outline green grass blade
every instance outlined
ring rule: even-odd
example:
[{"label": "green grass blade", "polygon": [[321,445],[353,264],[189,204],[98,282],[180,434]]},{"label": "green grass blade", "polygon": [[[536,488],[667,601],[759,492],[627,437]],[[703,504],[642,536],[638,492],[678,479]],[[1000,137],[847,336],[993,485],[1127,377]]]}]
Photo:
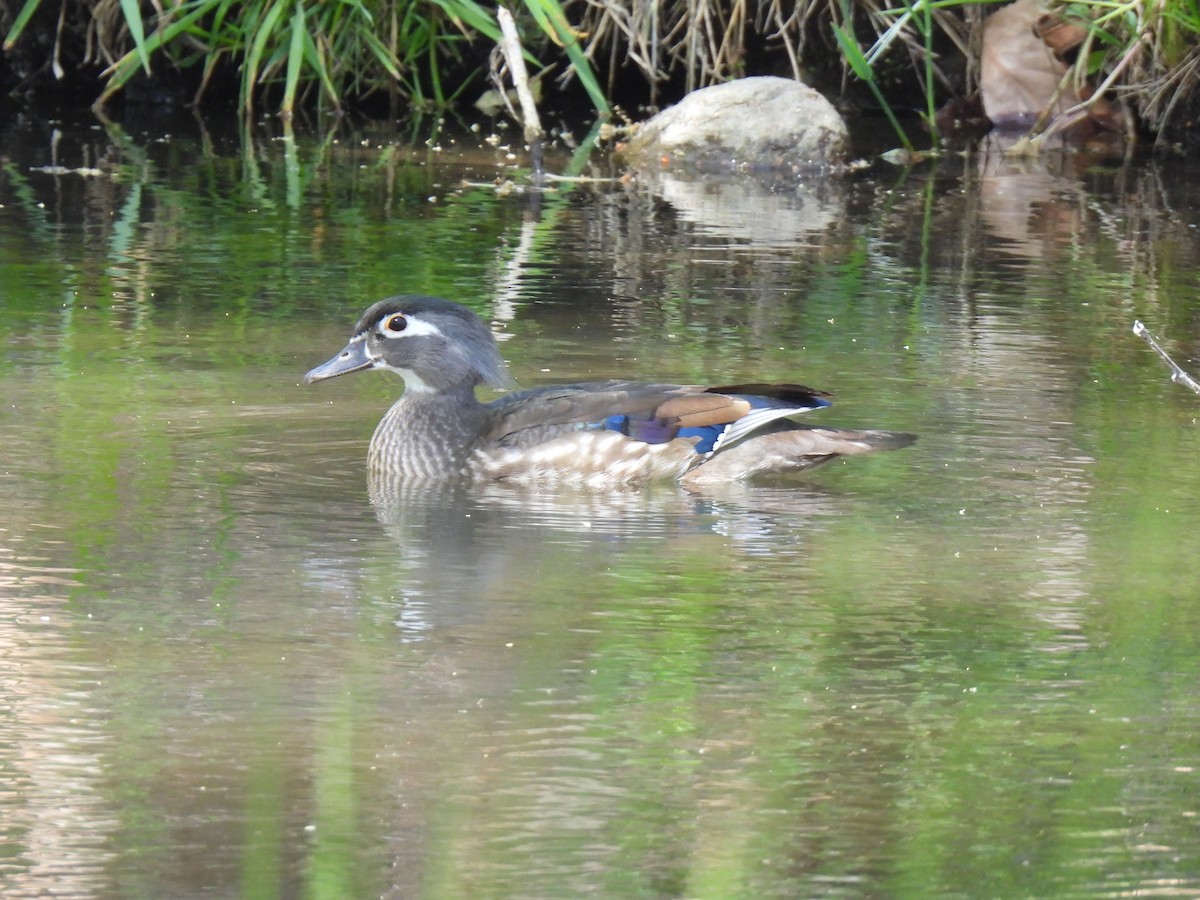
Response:
[{"label": "green grass blade", "polygon": [[543,31],[563,47],[581,83],[598,111],[606,116],[610,111],[610,106],[597,78],[589,60],[581,47],[576,31],[570,26],[559,0],[525,0],[525,5]]},{"label": "green grass blade", "polygon": [[864,55],[855,38],[836,24],[832,24],[832,28],[837,42],[845,60],[850,66],[856,77],[867,83],[874,83],[874,73],[869,62]]},{"label": "green grass blade", "polygon": [[3,43],[3,51],[10,51],[32,16],[41,4],[41,0],[26,0],[26,2],[16,17]]},{"label": "green grass blade", "polygon": [[934,55],[934,24],[931,11],[927,2],[918,1],[918,5],[922,6],[922,28],[925,40],[924,67],[926,102],[926,115],[927,123],[935,148],[939,142],[935,86]]},{"label": "green grass blade", "polygon": [[146,74],[150,74],[150,60],[147,48],[143,22],[138,0],[121,0],[121,7],[128,27],[143,68]]},{"label": "green grass blade", "polygon": [[612,111],[609,103],[589,61],[577,41],[573,40],[565,48],[568,56],[575,68],[576,74],[592,101],[598,112],[607,115]]},{"label": "green grass blade", "polygon": [[[113,64],[108,71],[111,72],[107,85],[96,102],[101,106],[127,82],[139,68],[140,59],[136,50],[131,50]],[[146,52],[151,53],[191,28],[194,22],[208,11],[206,7],[200,7],[192,11],[151,35],[145,42]]]},{"label": "green grass blade", "polygon": [[437,55],[437,42],[430,42],[428,46],[428,67],[435,103],[440,107],[445,105],[445,97],[442,87]]},{"label": "green grass blade", "polygon": [[501,33],[494,16],[484,7],[472,0],[433,0],[434,4],[443,10],[460,28],[464,25],[479,32],[494,41],[500,41]]},{"label": "green grass blade", "polygon": [[326,60],[309,32],[305,30],[302,35],[303,43],[303,53],[310,67],[316,74],[335,109],[341,109],[341,99],[332,79]]},{"label": "green grass blade", "polygon": [[297,88],[304,61],[304,39],[307,32],[303,3],[297,3],[292,19],[290,40],[287,63],[284,94],[280,110],[286,118],[292,117]]},{"label": "green grass blade", "polygon": [[271,6],[259,26],[243,65],[241,108],[244,114],[249,114],[252,109],[252,95],[259,76],[259,67],[268,42],[275,31],[275,27],[287,4],[280,2]]},{"label": "green grass blade", "polygon": [[391,77],[397,80],[401,80],[401,74],[397,66],[396,61],[391,52],[373,32],[365,32],[361,35],[366,45],[378,62],[388,73]]},{"label": "green grass blade", "polygon": [[911,152],[915,149],[875,79],[874,71],[859,47],[853,35],[832,23],[835,37],[847,62],[856,76],[867,84],[893,128],[905,149]]}]

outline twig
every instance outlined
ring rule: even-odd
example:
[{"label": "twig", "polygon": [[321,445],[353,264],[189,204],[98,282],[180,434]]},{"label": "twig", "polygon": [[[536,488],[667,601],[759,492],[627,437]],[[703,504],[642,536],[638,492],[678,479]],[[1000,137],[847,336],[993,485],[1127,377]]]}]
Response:
[{"label": "twig", "polygon": [[[1029,135],[1031,141],[1038,149],[1053,135],[1068,128],[1090,115],[1090,108],[1101,99],[1145,44],[1149,44],[1150,38],[1149,34],[1143,34],[1136,42],[1129,47],[1102,83],[1092,92],[1091,96],[1058,114],[1048,124],[1039,119],[1031,129]],[[1060,85],[1059,91],[1055,93],[1055,100],[1064,86]],[[1069,69],[1066,75],[1070,76],[1074,70]]]},{"label": "twig", "polygon": [[1133,327],[1134,334],[1143,338],[1147,343],[1166,363],[1172,372],[1171,381],[1185,386],[1194,392],[1200,395],[1200,382],[1198,382],[1173,360],[1169,354],[1163,349],[1155,338],[1146,328],[1140,320],[1135,320]]},{"label": "twig", "polygon": [[501,29],[502,38],[500,43],[521,107],[525,141],[529,144],[532,168],[532,179],[535,185],[541,185],[544,174],[542,138],[544,134],[534,98],[529,86],[529,78],[525,65],[519,36],[511,13],[504,5],[497,8],[497,20]]},{"label": "twig", "polygon": [[541,138],[543,133],[535,101],[529,86],[529,80],[522,52],[520,40],[512,15],[507,8],[500,6],[497,10],[497,18],[502,34],[501,47],[521,106],[524,131],[526,141],[531,142]]}]

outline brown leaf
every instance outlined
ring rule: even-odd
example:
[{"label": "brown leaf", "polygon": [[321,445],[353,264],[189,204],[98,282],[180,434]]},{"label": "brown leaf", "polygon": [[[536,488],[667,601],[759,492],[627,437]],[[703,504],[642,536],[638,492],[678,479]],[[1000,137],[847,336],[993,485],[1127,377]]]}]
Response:
[{"label": "brown leaf", "polygon": [[985,113],[996,124],[1030,122],[1053,103],[1053,112],[1057,114],[1079,102],[1079,96],[1070,84],[1055,101],[1054,94],[1068,68],[1035,33],[1035,26],[1046,11],[1038,0],[1017,0],[989,17],[985,25],[981,61],[981,95]]},{"label": "brown leaf", "polygon": [[1060,59],[1065,59],[1065,54],[1083,44],[1089,30],[1080,23],[1065,20],[1055,13],[1047,13],[1040,16],[1034,24],[1034,32],[1051,50]]}]

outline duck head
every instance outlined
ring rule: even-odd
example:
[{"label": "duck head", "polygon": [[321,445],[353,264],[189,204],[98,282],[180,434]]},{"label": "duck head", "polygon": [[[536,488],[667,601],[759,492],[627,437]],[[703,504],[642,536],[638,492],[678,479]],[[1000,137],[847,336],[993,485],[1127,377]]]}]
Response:
[{"label": "duck head", "polygon": [[350,340],[340,353],[306,373],[305,382],[310,383],[369,369],[389,370],[403,377],[408,392],[434,393],[451,391],[483,384],[498,388],[509,386],[510,380],[492,333],[480,317],[460,304],[438,298],[418,295],[401,295],[382,300],[371,306],[356,323]]}]

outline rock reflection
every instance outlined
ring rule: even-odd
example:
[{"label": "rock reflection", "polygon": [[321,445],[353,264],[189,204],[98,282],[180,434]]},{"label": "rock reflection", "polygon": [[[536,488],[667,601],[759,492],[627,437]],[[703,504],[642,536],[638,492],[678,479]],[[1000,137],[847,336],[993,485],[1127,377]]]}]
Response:
[{"label": "rock reflection", "polygon": [[753,178],[683,177],[673,174],[659,173],[641,176],[649,191],[671,206],[683,221],[695,224],[702,233],[747,243],[758,248],[794,248],[810,244],[845,214],[844,193],[829,182],[766,181]]}]

